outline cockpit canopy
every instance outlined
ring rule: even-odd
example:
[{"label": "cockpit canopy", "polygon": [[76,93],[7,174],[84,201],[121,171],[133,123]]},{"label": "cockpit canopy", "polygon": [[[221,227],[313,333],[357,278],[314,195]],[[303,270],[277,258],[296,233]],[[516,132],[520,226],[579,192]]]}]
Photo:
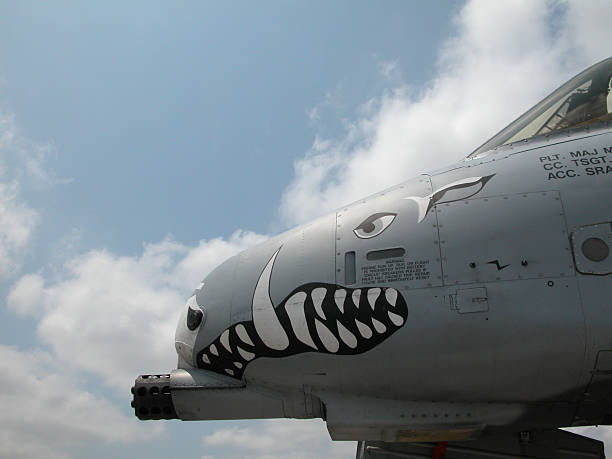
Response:
[{"label": "cockpit canopy", "polygon": [[499,146],[571,128],[581,127],[591,124],[612,120],[612,57],[590,67],[570,80],[489,140],[468,157],[473,157]]}]

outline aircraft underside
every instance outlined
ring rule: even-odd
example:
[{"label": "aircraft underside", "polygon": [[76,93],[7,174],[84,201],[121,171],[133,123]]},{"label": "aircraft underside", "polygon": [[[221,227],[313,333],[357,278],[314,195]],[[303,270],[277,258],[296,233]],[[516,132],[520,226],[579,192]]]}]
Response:
[{"label": "aircraft underside", "polygon": [[412,443],[391,443],[362,441],[358,442],[356,459],[396,459],[400,458],[429,459],[468,459],[472,458],[491,459],[517,459],[521,458],[562,459],[584,459],[605,458],[603,442],[562,430],[553,430],[527,431],[522,432],[491,435],[478,440],[458,442],[453,441]]}]

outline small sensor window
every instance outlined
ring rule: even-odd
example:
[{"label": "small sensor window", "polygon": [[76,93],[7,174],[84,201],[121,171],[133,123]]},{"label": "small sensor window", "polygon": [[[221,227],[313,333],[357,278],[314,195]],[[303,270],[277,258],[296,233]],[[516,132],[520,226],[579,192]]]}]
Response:
[{"label": "small sensor window", "polygon": [[585,240],[582,244],[581,248],[583,253],[585,257],[591,261],[596,262],[600,262],[606,259],[609,255],[609,248],[606,242],[599,238],[595,237],[592,237]]},{"label": "small sensor window", "polygon": [[356,270],[355,255],[355,251],[350,251],[345,253],[345,284],[350,285],[356,283]]},{"label": "small sensor window", "polygon": [[368,252],[366,256],[367,260],[372,261],[380,260],[390,258],[394,258],[403,257],[405,254],[405,249],[401,248],[394,248],[378,250]]}]

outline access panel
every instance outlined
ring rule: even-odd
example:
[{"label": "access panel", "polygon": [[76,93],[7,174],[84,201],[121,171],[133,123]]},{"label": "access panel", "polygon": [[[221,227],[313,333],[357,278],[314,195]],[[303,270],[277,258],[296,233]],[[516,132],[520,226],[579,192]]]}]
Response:
[{"label": "access panel", "polygon": [[428,200],[432,193],[429,176],[423,176],[343,208],[336,214],[336,284],[350,286],[377,286],[382,287],[390,285],[403,289],[424,288],[442,284],[439,246],[434,209],[425,209],[420,203]]},{"label": "access panel", "polygon": [[569,276],[573,274],[573,265],[562,205],[557,192],[540,192],[463,200],[436,206],[439,228],[444,284],[467,284],[522,279]]}]

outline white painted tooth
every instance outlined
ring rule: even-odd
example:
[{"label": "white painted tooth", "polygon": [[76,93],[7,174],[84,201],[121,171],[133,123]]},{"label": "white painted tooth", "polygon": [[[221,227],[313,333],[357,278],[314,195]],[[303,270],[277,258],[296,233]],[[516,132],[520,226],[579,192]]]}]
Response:
[{"label": "white painted tooth", "polygon": [[227,373],[232,376],[234,375],[234,371],[230,369],[225,369],[226,373]]},{"label": "white painted tooth", "polygon": [[337,322],[338,331],[340,336],[340,337],[345,344],[350,347],[354,349],[357,345],[357,340],[353,333],[352,333],[346,328],[338,321]]},{"label": "white painted tooth", "polygon": [[239,337],[243,342],[252,346],[254,346],[254,345],[246,329],[243,324],[238,324],[235,329]]},{"label": "white painted tooth", "polygon": [[375,304],[381,292],[381,288],[372,288],[368,290],[367,295],[368,301],[373,311],[375,308]]},{"label": "white painted tooth", "polygon": [[253,297],[252,308],[253,323],[258,334],[262,341],[268,348],[276,350],[285,350],[289,345],[289,339],[278,318],[271,300],[269,292],[270,281],[273,267],[276,258],[280,250],[280,247],[270,259],[261,274],[258,280]]},{"label": "white painted tooth", "polygon": [[213,354],[215,356],[219,356],[219,354],[217,348],[215,344],[211,344],[209,349],[212,355]]},{"label": "white painted tooth", "polygon": [[387,301],[391,306],[395,306],[398,294],[397,290],[393,288],[387,288],[385,291],[385,296]]},{"label": "white painted tooth", "polygon": [[255,356],[255,354],[245,350],[238,346],[237,349],[241,357],[248,361],[251,361]]},{"label": "white painted tooth", "polygon": [[325,319],[326,317],[322,309],[322,303],[327,293],[327,289],[322,287],[312,289],[311,296],[312,300],[316,311],[319,316]]},{"label": "white painted tooth", "polygon": [[381,334],[385,332],[386,330],[386,326],[382,323],[374,318],[372,318],[372,322],[374,327],[377,332],[377,333]]},{"label": "white painted tooth", "polygon": [[346,296],[346,290],[342,289],[339,289],[335,291],[334,296],[336,304],[341,313],[344,313],[344,303]]},{"label": "white painted tooth", "polygon": [[209,355],[203,354],[201,358],[204,363],[209,364],[210,364],[210,360],[208,356]]},{"label": "white painted tooth", "polygon": [[311,337],[308,327],[305,314],[305,302],[307,295],[304,291],[299,291],[289,298],[285,304],[285,308],[291,324],[292,329],[298,339],[305,344],[317,350],[317,348]]},{"label": "white painted tooth", "polygon": [[325,347],[329,352],[334,353],[338,351],[339,347],[339,342],[329,329],[321,322],[315,318],[316,329],[318,334],[321,341]]},{"label": "white painted tooth", "polygon": [[231,349],[229,341],[229,330],[226,329],[222,334],[220,338],[220,341],[223,346],[227,351],[231,352]]},{"label": "white painted tooth", "polygon": [[241,369],[243,366],[241,362],[234,362],[234,365],[239,369]]},{"label": "white painted tooth", "polygon": [[404,320],[401,316],[390,311],[388,311],[388,315],[393,324],[397,326],[401,326],[404,322]]},{"label": "white painted tooth", "polygon": [[358,309],[359,306],[360,298],[361,294],[361,290],[359,289],[355,289],[352,294],[352,298],[353,302]]},{"label": "white painted tooth", "polygon": [[357,320],[356,319],[356,324],[359,331],[362,336],[367,339],[371,338],[373,334],[371,329],[365,324]]}]

